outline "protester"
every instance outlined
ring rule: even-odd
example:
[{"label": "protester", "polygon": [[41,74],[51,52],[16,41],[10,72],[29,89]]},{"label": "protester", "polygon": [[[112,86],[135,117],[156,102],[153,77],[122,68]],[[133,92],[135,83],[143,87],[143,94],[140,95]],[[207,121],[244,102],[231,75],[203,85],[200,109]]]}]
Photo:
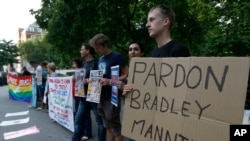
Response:
[{"label": "protester", "polygon": [[29,72],[25,66],[22,68],[22,76],[29,76],[33,74]]},{"label": "protester", "polygon": [[[143,57],[144,55],[144,48],[141,43],[140,43],[136,41],[132,41],[129,45],[128,53],[129,57],[129,61],[130,60],[135,57]],[[125,84],[127,83],[127,79],[124,81],[119,81],[118,83],[118,87],[119,89],[123,89]]]},{"label": "protester", "polygon": [[[135,57],[143,57],[144,55],[144,48],[141,43],[140,43],[136,41],[132,41],[129,45],[128,53],[129,57],[130,60]],[[119,81],[118,84],[118,89],[123,89],[124,86],[127,82],[127,80],[123,81]],[[122,110],[124,106],[124,96],[122,99]],[[135,141],[132,139],[128,138],[128,141]]]},{"label": "protester", "polygon": [[[76,97],[75,94],[75,78],[74,76],[73,83],[73,93],[72,91],[74,102],[73,101],[74,105],[75,108],[74,113],[78,112],[77,111],[78,106],[80,101],[80,97]],[[75,69],[81,68],[82,62],[83,60],[79,58],[74,58],[72,61],[72,68]]]},{"label": "protester", "polygon": [[[146,27],[148,28],[149,36],[155,39],[157,44],[157,48],[156,48],[151,52],[150,57],[159,57],[157,58],[164,57],[189,57],[190,55],[189,50],[184,46],[171,38],[170,32],[175,20],[175,14],[173,10],[169,7],[165,5],[158,5],[150,9],[148,15]],[[123,95],[125,95],[132,91],[133,88],[132,85],[126,85],[123,91]]]},{"label": "protester", "polygon": [[[56,72],[56,65],[52,62],[50,63],[48,63],[47,68],[48,73],[48,77],[57,77],[58,75]],[[43,111],[47,113],[48,113],[49,107],[49,102],[48,98],[49,92],[49,84],[47,80],[46,82],[44,96],[46,99],[46,106]]]},{"label": "protester", "polygon": [[109,141],[113,141],[114,139],[117,141],[122,141],[123,139],[121,132],[120,110],[121,110],[120,104],[120,100],[118,100],[118,105],[117,107],[111,104],[111,67],[114,66],[119,65],[120,70],[120,75],[119,80],[125,80],[127,76],[128,72],[128,67],[127,67],[124,59],[121,55],[120,53],[115,52],[111,50],[109,43],[109,38],[105,35],[101,33],[96,35],[90,40],[90,44],[94,47],[95,51],[95,52],[101,56],[99,59],[98,65],[98,69],[103,71],[103,78],[101,81],[102,86],[101,97],[99,105],[100,107],[100,111],[99,111],[102,116],[107,133],[107,137]]},{"label": "protester", "polygon": [[[91,136],[92,138],[92,122],[90,112],[89,113],[85,115],[85,119],[80,118],[83,122],[80,123],[83,125],[77,125],[82,127],[81,134],[81,136],[79,133],[79,139],[85,140],[90,138]],[[74,101],[73,103],[75,108],[74,109],[74,118],[76,117],[76,113],[77,113],[80,102],[82,98],[80,97],[75,96],[75,91],[76,79],[74,76],[73,83],[73,93],[72,91]],[[72,68],[75,69],[81,68],[83,60],[80,58],[74,58],[72,61]],[[75,132],[78,136],[77,132],[80,130],[75,131]],[[76,140],[78,140],[77,138]]]},{"label": "protester", "polygon": [[[35,73],[33,74],[32,81],[33,81],[32,86],[32,102],[30,106],[30,108],[37,108],[38,104],[37,106],[38,96],[38,90],[37,86],[38,84],[41,85],[42,81],[41,82],[42,78],[42,70],[40,65],[35,61],[31,61],[29,62],[30,64],[34,69]],[[36,81],[39,80],[39,82]]]},{"label": "protester", "polygon": [[10,64],[8,74],[16,76],[18,76],[18,74],[12,64],[11,66]]},{"label": "protester", "polygon": [[45,89],[47,78],[47,73],[48,75],[47,70],[47,66],[48,62],[47,61],[43,61],[42,63],[41,61],[42,73],[42,84],[37,87],[38,88],[38,92],[39,100],[41,104],[39,105],[41,106],[36,109],[38,110],[42,110],[44,108],[43,101],[43,100]]},{"label": "protester", "polygon": [[[29,108],[36,108],[37,106],[37,101],[36,103],[37,99],[37,94],[36,81],[36,77],[35,79],[36,74],[34,72],[32,75],[32,96],[31,105],[30,103]],[[32,67],[33,67],[33,68],[35,72],[38,65],[35,61],[31,61],[29,62]]]},{"label": "protester", "polygon": [[[93,110],[96,120],[98,127],[98,141],[106,141],[106,131],[103,125],[103,122],[101,117],[98,113],[98,107],[97,103],[94,103],[86,101],[86,97],[82,97],[79,104],[77,112],[75,116],[75,130],[73,134],[72,141],[79,141],[80,139],[85,140],[86,140],[92,137],[92,135],[91,128],[86,127],[86,124],[90,124],[91,120],[87,120],[90,119],[90,111]],[[84,84],[85,83],[84,87],[85,91],[85,94],[87,94],[88,82],[89,81],[87,81],[90,75],[90,71],[98,69],[98,60],[94,58],[94,49],[89,44],[83,43],[81,47],[81,52],[80,50],[81,55],[84,59],[84,60],[81,67],[86,69]],[[84,135],[81,139],[82,131],[88,132],[87,134],[85,133],[84,132],[85,137]]]}]

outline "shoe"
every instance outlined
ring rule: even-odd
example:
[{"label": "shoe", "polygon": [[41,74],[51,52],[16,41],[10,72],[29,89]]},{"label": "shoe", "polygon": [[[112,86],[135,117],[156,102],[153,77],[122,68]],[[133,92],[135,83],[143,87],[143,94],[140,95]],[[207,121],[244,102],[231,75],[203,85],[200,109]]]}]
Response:
[{"label": "shoe", "polygon": [[85,141],[89,139],[87,136],[83,136],[81,139],[81,141]]},{"label": "shoe", "polygon": [[36,107],[31,106],[33,105],[28,105],[28,108],[32,109]]},{"label": "shoe", "polygon": [[42,110],[43,112],[48,113],[48,111],[49,110],[46,109]]},{"label": "shoe", "polygon": [[54,123],[55,123],[57,122],[53,119],[50,120]]},{"label": "shoe", "polygon": [[42,107],[38,107],[38,108],[35,109],[37,110],[42,110]]}]

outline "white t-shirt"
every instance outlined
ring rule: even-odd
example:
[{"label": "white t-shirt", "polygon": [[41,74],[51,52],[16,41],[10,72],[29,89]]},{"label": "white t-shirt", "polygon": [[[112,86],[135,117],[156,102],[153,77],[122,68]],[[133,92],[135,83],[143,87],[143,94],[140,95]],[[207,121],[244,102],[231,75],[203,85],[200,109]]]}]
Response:
[{"label": "white t-shirt", "polygon": [[37,85],[42,85],[42,73],[43,71],[41,66],[39,64],[36,69],[36,74],[35,78],[36,78]]}]

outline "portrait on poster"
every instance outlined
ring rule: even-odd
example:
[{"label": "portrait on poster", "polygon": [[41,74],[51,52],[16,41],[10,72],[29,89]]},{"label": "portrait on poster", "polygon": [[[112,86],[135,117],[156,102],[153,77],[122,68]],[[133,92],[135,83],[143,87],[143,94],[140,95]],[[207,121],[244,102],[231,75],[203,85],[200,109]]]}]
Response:
[{"label": "portrait on poster", "polygon": [[85,72],[86,74],[85,68],[80,68],[82,69],[76,69],[75,72],[75,96],[80,97],[84,97],[86,96],[84,90],[84,84]]},{"label": "portrait on poster", "polygon": [[91,102],[98,103],[99,103],[100,99],[101,92],[102,86],[100,82],[103,77],[103,71],[99,70],[91,70],[90,73],[88,88],[87,94],[87,98],[86,100]]}]

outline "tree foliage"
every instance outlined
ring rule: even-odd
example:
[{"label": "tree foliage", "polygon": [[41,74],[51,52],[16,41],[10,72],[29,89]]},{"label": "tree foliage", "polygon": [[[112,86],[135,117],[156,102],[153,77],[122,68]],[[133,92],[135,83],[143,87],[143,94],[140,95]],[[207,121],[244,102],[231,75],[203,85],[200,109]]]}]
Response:
[{"label": "tree foliage", "polygon": [[192,7],[192,13],[194,13],[202,27],[205,32],[204,37],[204,42],[202,43],[196,42],[203,45],[195,50],[200,50],[198,55],[207,56],[250,56],[250,41],[249,43],[250,37],[250,6],[250,1],[244,0],[226,0],[220,1],[222,0],[211,1],[205,0],[207,1],[199,0],[188,0],[189,5]]},{"label": "tree foliage", "polygon": [[63,64],[59,61],[61,61],[61,56],[56,49],[57,48],[53,48],[53,46],[49,43],[47,42],[45,37],[41,39],[36,38],[32,40],[25,41],[20,43],[20,53],[22,56],[24,60],[29,61],[33,60],[34,61],[41,62],[46,60],[47,61],[56,63],[59,66],[57,67],[62,67],[66,64]]},{"label": "tree foliage", "polygon": [[137,40],[144,44],[146,51],[146,56],[155,46],[155,42],[149,37],[145,26],[147,18],[147,13],[152,6],[159,4],[166,4],[172,7],[176,13],[176,22],[172,31],[172,37],[185,45],[190,49],[192,56],[250,56],[250,0],[244,0],[171,0],[97,0],[42,0],[42,8],[36,11],[32,10],[30,11],[35,17],[40,27],[45,28],[48,32],[47,38],[48,42],[52,44],[55,50],[60,51],[59,55],[61,63],[66,63],[75,56],[79,56],[79,50],[82,42],[87,42],[94,35],[101,32],[109,36],[114,50],[121,52],[126,57],[128,45],[131,40]]},{"label": "tree foliage", "polygon": [[11,41],[1,40],[0,43],[0,70],[2,70],[2,66],[5,65],[11,64],[12,65],[14,63],[18,63],[18,61],[17,57],[19,54],[19,50],[16,45],[12,43],[12,39]]},{"label": "tree foliage", "polygon": [[147,31],[145,27],[148,10],[154,5],[164,3],[171,6],[176,13],[176,23],[172,32],[173,38],[183,43],[190,49],[193,56],[244,56],[249,55],[249,44],[250,34],[249,17],[250,2],[246,0],[229,0],[225,1],[217,0],[213,1],[205,0],[147,0],[101,0],[103,1],[95,0],[91,1],[85,0],[42,0],[42,8],[36,11],[32,10],[31,11],[40,26],[47,29],[48,33],[48,40],[55,48],[62,49],[63,56],[66,60],[76,55],[79,55],[79,49],[82,42],[87,42],[91,37],[97,33],[102,32],[106,34],[111,38],[112,44],[114,49],[122,53],[126,56],[128,43],[132,40],[138,40],[144,44],[146,49],[146,55],[153,48],[155,47],[153,40],[149,38]]},{"label": "tree foliage", "polygon": [[[118,1],[114,0],[101,0],[103,1],[95,0],[91,1],[87,0],[42,0],[43,7],[37,11],[31,10],[31,12],[37,20],[37,23],[42,27],[46,28],[48,32],[48,41],[55,47],[62,50],[62,52],[66,60],[72,57],[72,56],[79,55],[80,46],[82,42],[87,42],[94,35],[101,32],[109,36],[114,50],[118,51],[127,56],[127,50],[129,42],[133,40],[137,40],[143,43],[146,49],[146,55],[155,47],[155,43],[148,35],[145,25],[146,23],[148,10],[153,6],[157,4],[165,3],[173,7],[177,16],[176,25],[173,30],[173,37],[178,40],[179,40],[193,50],[195,50],[197,45],[196,42],[201,42],[202,38],[202,29],[195,16],[190,13],[190,8],[186,0],[180,0],[177,2],[174,0],[121,0]],[[188,35],[193,32],[198,34]]]}]

